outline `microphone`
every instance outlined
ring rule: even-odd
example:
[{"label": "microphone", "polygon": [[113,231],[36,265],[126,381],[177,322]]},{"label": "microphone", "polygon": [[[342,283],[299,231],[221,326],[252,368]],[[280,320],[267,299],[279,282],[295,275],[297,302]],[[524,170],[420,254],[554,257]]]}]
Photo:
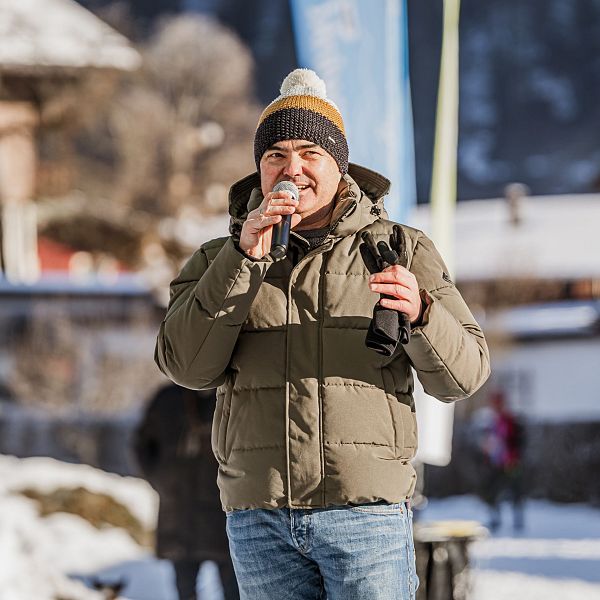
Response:
[{"label": "microphone", "polygon": [[[289,238],[292,214],[282,215],[282,220],[273,226],[271,249],[270,254],[273,259],[278,260],[282,258],[286,255],[289,242]],[[287,181],[281,181],[274,186],[272,192],[286,191],[290,192],[295,199],[299,200],[299,191],[297,187],[294,183]]]}]

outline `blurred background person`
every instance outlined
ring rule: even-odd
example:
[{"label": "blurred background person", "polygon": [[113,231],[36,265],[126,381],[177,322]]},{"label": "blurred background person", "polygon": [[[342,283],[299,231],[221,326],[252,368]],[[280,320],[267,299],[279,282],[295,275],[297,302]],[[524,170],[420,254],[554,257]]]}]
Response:
[{"label": "blurred background person", "polygon": [[489,528],[493,532],[497,531],[501,525],[501,504],[504,499],[510,501],[513,511],[513,529],[520,532],[524,526],[524,499],[522,475],[523,471],[522,462],[524,435],[523,425],[507,404],[503,390],[494,390],[490,396],[489,407],[479,408],[476,420],[479,427],[479,449],[486,469],[481,480],[480,496],[490,508]]},{"label": "blurred background person", "polygon": [[201,598],[196,593],[196,581],[200,566],[206,561],[215,561],[219,569],[225,600],[237,600],[239,596],[225,529],[225,514],[222,510],[216,481],[217,465],[211,447],[211,425],[216,401],[215,390],[199,391],[189,390],[176,385],[166,385],[153,397],[135,434],[134,447],[139,464],[146,478],[159,494],[160,501],[156,539],[156,553],[158,557],[170,560],[174,568],[179,600],[195,600]]}]

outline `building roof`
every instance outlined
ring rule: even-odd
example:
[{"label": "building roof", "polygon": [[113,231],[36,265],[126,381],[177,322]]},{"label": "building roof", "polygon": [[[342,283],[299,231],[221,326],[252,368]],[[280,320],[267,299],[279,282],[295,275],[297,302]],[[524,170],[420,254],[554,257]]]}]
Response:
[{"label": "building roof", "polygon": [[553,338],[569,338],[599,336],[600,332],[600,301],[563,301],[514,307],[498,311],[488,318],[483,319],[482,325],[486,332],[521,340],[545,340]]},{"label": "building roof", "polygon": [[[519,209],[521,220],[516,226],[510,222],[509,209],[505,199],[469,201],[457,203],[455,223],[455,277],[461,281],[506,278],[572,279],[583,278],[600,278],[600,194],[595,194],[527,197],[522,199]],[[430,234],[430,205],[421,205],[416,209],[410,224]]]},{"label": "building roof", "polygon": [[0,0],[0,71],[12,71],[54,69],[105,68],[123,70],[135,70],[141,63],[141,57],[127,39],[73,0]]}]

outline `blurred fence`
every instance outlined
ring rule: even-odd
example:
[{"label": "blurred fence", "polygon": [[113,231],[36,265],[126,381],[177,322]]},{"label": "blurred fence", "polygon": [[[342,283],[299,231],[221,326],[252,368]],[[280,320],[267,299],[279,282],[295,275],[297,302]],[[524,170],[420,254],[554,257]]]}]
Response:
[{"label": "blurred fence", "polygon": [[126,282],[112,286],[47,283],[34,286],[13,286],[0,289],[0,334],[4,342],[0,350],[0,452],[20,456],[44,455],[72,462],[81,462],[119,473],[131,473],[134,467],[129,457],[129,432],[145,402],[164,380],[153,361],[154,341],[163,310],[156,307],[153,299],[146,290]]}]

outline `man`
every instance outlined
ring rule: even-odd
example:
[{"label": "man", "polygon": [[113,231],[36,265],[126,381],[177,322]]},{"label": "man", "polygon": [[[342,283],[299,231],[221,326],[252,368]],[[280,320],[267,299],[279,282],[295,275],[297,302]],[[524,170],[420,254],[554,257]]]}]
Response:
[{"label": "man", "polygon": [[203,561],[214,561],[218,566],[225,600],[239,600],[239,594],[230,555],[225,528],[225,517],[221,509],[215,477],[217,465],[210,446],[210,426],[216,402],[214,391],[194,391],[170,384],[162,388],[153,396],[135,432],[133,446],[138,463],[145,477],[158,493],[160,498],[156,537],[156,556],[172,562],[175,574],[175,581],[179,600],[197,600],[197,576]]},{"label": "man", "polygon": [[[158,337],[156,360],[163,372],[182,385],[193,388],[218,387],[212,443],[219,464],[218,481],[241,598],[256,600],[327,598],[331,600],[392,600],[415,598],[416,581],[409,501],[416,481],[410,462],[417,445],[411,367],[415,369],[427,392],[447,402],[465,398],[478,388],[489,375],[489,356],[482,332],[456,289],[432,243],[419,231],[403,226],[409,268],[394,264],[370,276],[361,254],[362,233],[370,233],[375,241],[389,241],[395,225],[384,218],[383,197],[390,187],[387,178],[348,162],[348,150],[341,113],[326,95],[325,85],[314,72],[300,69],[288,75],[277,98],[263,112],[256,131],[254,149],[258,172],[236,183],[230,191],[231,236],[205,243],[172,283],[170,305]],[[365,346],[365,338],[380,293],[382,306],[406,314],[412,325],[411,339],[387,357]],[[273,227],[285,215],[291,215],[290,246],[286,258],[274,262],[269,254]],[[293,182],[301,192],[297,201],[286,192],[271,192],[280,181]]]}]

